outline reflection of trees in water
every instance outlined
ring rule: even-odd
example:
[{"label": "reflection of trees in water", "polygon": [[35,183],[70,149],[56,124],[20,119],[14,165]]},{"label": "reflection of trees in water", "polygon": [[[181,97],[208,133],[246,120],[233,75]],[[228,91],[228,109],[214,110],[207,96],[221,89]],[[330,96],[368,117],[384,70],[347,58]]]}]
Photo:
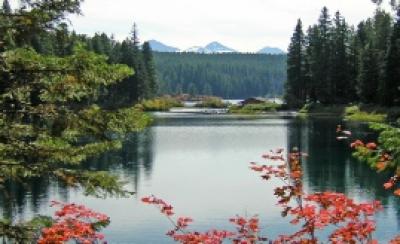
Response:
[{"label": "reflection of trees in water", "polygon": [[[124,142],[122,148],[116,151],[110,151],[90,160],[83,164],[84,169],[94,169],[104,171],[109,171],[120,176],[123,180],[128,181],[128,184],[132,184],[134,189],[138,190],[138,183],[142,172],[145,173],[146,177],[150,177],[152,172],[153,164],[153,128],[148,128],[139,133],[131,133]],[[4,218],[11,219],[25,214],[25,212],[38,212],[42,204],[46,204],[56,196],[58,200],[69,201],[69,191],[67,186],[63,183],[47,177],[41,177],[28,180],[24,180],[24,182],[6,182],[3,189],[0,189],[0,206],[1,212]],[[28,211],[28,205],[30,208]]]},{"label": "reflection of trees in water", "polygon": [[48,203],[52,195],[57,194],[59,199],[63,201],[67,201],[69,197],[65,184],[57,181],[51,182],[49,178],[45,177],[33,178],[28,180],[24,180],[24,182],[9,181],[5,183],[3,188],[0,193],[0,205],[2,212],[3,218],[8,219],[12,219],[16,216],[21,216],[25,214],[28,206],[30,207],[30,211],[34,212],[38,212],[43,203]]},{"label": "reflection of trees in water", "polygon": [[[396,213],[400,218],[400,201],[389,192],[384,190],[382,184],[388,179],[389,175],[382,174],[378,174],[365,164],[359,162],[351,156],[352,152],[349,146],[349,141],[336,141],[336,125],[341,122],[330,119],[308,119],[306,120],[297,120],[288,124],[288,148],[298,147],[302,151],[308,153],[309,157],[304,160],[303,164],[305,189],[312,191],[323,191],[328,190],[342,192],[351,196],[357,195],[366,196],[371,199],[376,199],[381,201],[384,205],[388,205],[396,209]],[[357,137],[362,135],[362,139],[371,138],[371,134],[367,133],[367,129],[365,125],[358,125],[352,124],[352,130],[357,132]]]},{"label": "reflection of trees in water", "polygon": [[146,177],[150,177],[152,172],[154,152],[153,151],[153,129],[150,127],[139,133],[130,134],[120,150],[106,153],[98,157],[92,159],[85,164],[88,169],[92,169],[106,171],[110,171],[119,175],[125,180],[129,181],[129,184],[132,184],[136,192],[138,188],[138,183],[142,172],[145,172]]}]

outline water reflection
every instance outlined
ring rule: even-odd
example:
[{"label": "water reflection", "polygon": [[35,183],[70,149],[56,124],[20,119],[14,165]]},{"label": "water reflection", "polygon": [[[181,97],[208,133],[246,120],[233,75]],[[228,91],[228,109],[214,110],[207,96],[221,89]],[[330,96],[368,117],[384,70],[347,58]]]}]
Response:
[{"label": "water reflection", "polygon": [[124,142],[120,150],[109,152],[94,158],[85,163],[86,168],[89,169],[107,171],[111,171],[120,175],[123,179],[128,180],[132,187],[137,193],[139,185],[143,172],[146,178],[150,179],[153,167],[154,149],[153,142],[154,144],[154,128],[150,127],[139,133],[131,133]]},{"label": "water reflection", "polygon": [[[248,169],[248,162],[260,160],[260,155],[270,149],[281,147],[291,148],[297,147],[311,156],[303,161],[305,189],[310,192],[329,190],[343,192],[357,200],[365,200],[380,199],[385,207],[385,211],[378,215],[378,238],[384,241],[399,231],[400,201],[382,188],[382,184],[387,176],[375,172],[352,158],[348,143],[336,141],[335,128],[340,121],[333,118],[299,120],[284,116],[249,117],[224,115],[214,116],[158,113],[155,125],[141,132],[129,135],[121,150],[106,153],[85,163],[85,169],[106,170],[118,175],[128,183],[127,187],[137,192],[137,198],[153,193],[173,203],[178,211],[195,219],[195,228],[206,229],[213,227],[222,228],[229,228],[228,219],[236,214],[260,214],[264,231],[272,237],[291,230],[287,219],[282,219],[273,197],[274,181],[265,184]],[[48,202],[53,199],[83,203],[111,215],[112,222],[105,233],[110,243],[164,243],[169,241],[164,234],[170,227],[154,209],[142,205],[139,200],[125,199],[95,199],[82,196],[80,191],[68,189],[62,183],[41,178],[32,180],[24,185],[17,182],[8,182],[0,197],[0,210],[4,217],[17,220],[28,218],[35,213],[48,214]],[[356,137],[372,139],[375,135],[367,129],[366,125],[354,123],[346,126],[356,133]]]},{"label": "water reflection", "polygon": [[[337,141],[335,130],[337,124],[342,123],[340,120],[329,118],[331,119],[293,120],[288,127],[288,149],[297,146],[303,151],[309,153],[309,157],[305,159],[303,163],[304,173],[304,181],[305,189],[310,192],[329,191],[335,191],[343,193],[358,200],[372,200],[376,199],[382,202],[386,210],[382,215],[394,214],[394,216],[385,217],[385,220],[381,219],[380,222],[392,220],[399,230],[400,224],[400,200],[389,191],[384,190],[383,184],[391,175],[383,173],[378,174],[365,164],[359,162],[351,156],[352,151],[349,147],[349,141]],[[365,141],[375,140],[376,135],[373,131],[369,130],[366,124],[349,123],[346,126],[356,133],[354,136]]]},{"label": "water reflection", "polygon": [[[132,188],[137,192],[141,175],[144,174],[146,178],[150,179],[153,166],[153,128],[148,128],[141,132],[128,135],[120,150],[108,152],[85,162],[82,169],[89,170],[94,170],[109,171],[120,176],[125,181],[129,182],[127,187]],[[39,213],[41,208],[51,200],[56,199],[67,202],[70,201],[70,189],[63,182],[45,177],[34,178],[24,182],[9,181],[5,183],[3,188],[0,193],[0,207],[3,218],[8,219],[21,220],[35,213]]]}]

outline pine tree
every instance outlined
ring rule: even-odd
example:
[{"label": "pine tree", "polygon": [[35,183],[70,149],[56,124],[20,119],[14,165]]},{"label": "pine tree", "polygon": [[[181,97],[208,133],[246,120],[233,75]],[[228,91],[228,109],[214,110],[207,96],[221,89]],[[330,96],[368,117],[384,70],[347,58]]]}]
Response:
[{"label": "pine tree", "polygon": [[377,58],[377,63],[379,67],[379,75],[378,94],[379,94],[377,103],[383,104],[385,99],[385,91],[384,93],[385,87],[385,58],[389,47],[391,32],[392,34],[392,26],[393,20],[391,15],[382,10],[378,9],[375,13],[373,20],[374,34],[372,41],[373,45],[376,50]]},{"label": "pine tree", "polygon": [[153,56],[151,48],[149,42],[145,42],[143,45],[142,49],[144,62],[148,76],[147,79],[149,89],[148,94],[149,92],[148,97],[153,97],[157,95],[158,93],[158,84],[157,82],[156,71]]},{"label": "pine tree", "polygon": [[360,50],[357,36],[353,26],[352,28],[351,26],[349,36],[349,43],[348,64],[348,82],[346,92],[346,101],[349,102],[358,102],[359,100],[357,93],[356,86],[357,88],[357,79],[359,67],[359,60]]},{"label": "pine tree", "polygon": [[347,96],[350,82],[349,75],[349,60],[348,54],[349,52],[348,47],[350,46],[349,39],[349,33],[347,24],[344,18],[340,14],[340,12],[336,12],[334,20],[334,25],[332,29],[332,36],[331,51],[329,59],[330,63],[329,81],[331,84],[331,92],[335,99],[334,103],[348,103]]},{"label": "pine tree", "polygon": [[133,78],[133,81],[136,86],[135,92],[137,93],[133,96],[137,99],[135,100],[140,100],[148,98],[149,90],[150,90],[148,78],[149,78],[142,53],[140,49],[140,42],[138,32],[138,28],[136,23],[134,23],[132,28],[131,35],[131,40],[133,63],[133,67],[136,72]]},{"label": "pine tree", "polygon": [[132,27],[131,36],[131,40],[133,44],[135,47],[139,47],[140,43],[138,31],[138,28],[136,23],[135,21]]},{"label": "pine tree", "polygon": [[[0,14],[0,30],[11,29],[7,38],[0,34],[0,41],[6,45],[0,51],[0,163],[0,188],[5,189],[4,184],[15,182],[27,183],[33,178],[45,177],[65,182],[67,186],[82,187],[86,195],[105,197],[110,195],[125,196],[129,195],[118,178],[107,173],[94,170],[87,171],[80,168],[82,162],[108,150],[120,148],[124,135],[143,127],[147,122],[147,118],[133,108],[111,110],[105,110],[97,105],[101,89],[115,84],[133,73],[132,69],[125,65],[107,63],[107,57],[86,50],[80,45],[76,46],[72,54],[61,57],[49,54],[44,56],[30,47],[33,33],[40,34],[40,38],[55,38],[54,30],[62,27],[62,23],[67,22],[66,15],[79,12],[80,0],[49,1],[36,0],[22,1],[27,6],[13,11],[10,15]],[[22,224],[15,225],[12,221],[0,220],[0,227],[4,240],[13,243],[35,243],[39,232],[34,225]],[[6,234],[6,229],[14,231]],[[25,239],[18,241],[17,237]]]},{"label": "pine tree", "polygon": [[334,96],[333,86],[332,81],[329,76],[330,64],[329,58],[331,54],[331,36],[332,24],[329,13],[327,7],[324,7],[321,12],[318,22],[318,26],[319,34],[317,37],[318,47],[321,49],[317,50],[315,64],[316,64],[315,77],[315,83],[317,84],[317,88],[316,95],[318,100],[322,103],[332,103]]},{"label": "pine tree", "polygon": [[314,26],[308,28],[307,32],[306,43],[306,76],[308,80],[308,89],[309,97],[311,102],[317,102],[318,98],[317,93],[318,95],[319,89],[319,82],[318,77],[321,77],[320,70],[320,65],[319,61],[320,57],[321,47],[319,40],[320,33],[318,28],[315,24]]},{"label": "pine tree", "polygon": [[397,12],[397,16],[396,21],[393,27],[393,30],[389,45],[388,51],[385,60],[385,80],[381,90],[382,94],[382,104],[387,106],[400,105],[400,8]]},{"label": "pine tree", "polygon": [[304,70],[304,44],[305,46],[304,34],[302,28],[302,23],[300,19],[298,21],[288,49],[287,62],[287,78],[285,99],[289,106],[294,107],[298,107],[306,102],[306,90],[307,84],[304,83],[305,79]]},{"label": "pine tree", "polygon": [[379,77],[380,77],[379,73],[380,71],[378,63],[378,59],[376,50],[369,45],[368,45],[361,51],[360,60],[360,66],[358,78],[358,87],[357,85],[358,94],[362,103],[367,104],[373,104],[377,102],[377,93]]}]

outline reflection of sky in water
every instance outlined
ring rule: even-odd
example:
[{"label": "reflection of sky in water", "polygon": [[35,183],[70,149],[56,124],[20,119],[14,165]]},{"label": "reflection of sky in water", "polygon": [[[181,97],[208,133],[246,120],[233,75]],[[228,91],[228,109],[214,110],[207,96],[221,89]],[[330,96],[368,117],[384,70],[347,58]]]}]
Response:
[{"label": "reflection of sky in water", "polygon": [[379,198],[385,205],[385,211],[379,215],[379,224],[378,235],[379,239],[393,237],[400,229],[397,222],[399,201],[383,190],[381,186],[384,176],[378,176],[364,165],[358,164],[351,159],[347,146],[336,141],[334,132],[336,123],[332,120],[310,121],[297,121],[284,118],[271,117],[257,118],[253,117],[178,115],[158,114],[161,118],[156,121],[155,126],[147,129],[142,133],[132,136],[126,143],[122,151],[110,153],[90,162],[90,167],[110,170],[119,175],[128,182],[127,186],[139,193],[134,199],[110,199],[104,200],[84,197],[77,191],[69,191],[53,181],[49,188],[46,181],[32,183],[32,190],[28,192],[12,187],[16,201],[2,201],[3,209],[18,209],[7,214],[14,216],[18,219],[30,216],[33,212],[48,213],[48,201],[52,199],[67,200],[85,204],[99,211],[108,213],[113,223],[104,231],[110,243],[170,243],[169,239],[163,234],[171,227],[168,221],[154,208],[140,203],[140,198],[145,195],[154,194],[173,204],[178,214],[195,218],[195,229],[205,230],[211,228],[231,228],[228,219],[236,214],[251,216],[258,213],[262,220],[262,230],[272,236],[289,231],[292,227],[286,223],[290,220],[280,218],[280,209],[276,207],[272,189],[279,181],[264,182],[247,168],[250,161],[261,161],[260,155],[272,148],[298,146],[304,151],[309,151],[310,157],[304,162],[305,176],[305,188],[310,191],[318,191],[327,189],[345,192],[358,200]]}]

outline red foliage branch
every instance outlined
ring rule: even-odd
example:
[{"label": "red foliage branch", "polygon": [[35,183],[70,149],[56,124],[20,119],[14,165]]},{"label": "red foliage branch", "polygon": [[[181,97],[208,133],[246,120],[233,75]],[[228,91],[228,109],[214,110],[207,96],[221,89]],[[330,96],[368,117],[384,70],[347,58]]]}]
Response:
[{"label": "red foliage branch", "polygon": [[103,235],[97,232],[96,226],[106,226],[109,222],[109,217],[103,214],[95,212],[82,205],[69,204],[53,201],[51,206],[56,206],[60,208],[59,210],[55,212],[55,222],[51,227],[42,229],[42,236],[38,242],[40,244],[61,244],[73,240],[83,244],[90,244],[104,239]]},{"label": "red foliage branch", "polygon": [[248,219],[238,216],[229,220],[236,226],[236,231],[234,232],[223,230],[218,230],[214,229],[206,232],[189,231],[188,228],[189,224],[194,220],[188,217],[179,217],[176,221],[172,217],[174,214],[172,206],[163,200],[153,196],[151,196],[142,198],[142,202],[156,206],[160,211],[164,215],[170,220],[174,227],[175,228],[167,232],[168,237],[169,236],[179,243],[190,244],[197,244],[201,243],[208,244],[213,244],[222,243],[224,240],[229,239],[234,243],[241,244],[252,244],[261,241],[265,241],[268,239],[259,236],[259,220],[257,216]]},{"label": "red foliage branch", "polygon": [[[275,194],[278,198],[278,205],[283,206],[282,216],[291,215],[293,218],[291,223],[295,225],[302,223],[301,229],[291,235],[281,235],[274,243],[317,243],[316,230],[321,230],[329,226],[335,226],[336,230],[330,234],[329,240],[333,243],[339,243],[364,242],[362,241],[372,242],[371,235],[375,228],[375,223],[369,217],[374,215],[381,207],[379,202],[357,204],[351,199],[340,193],[330,192],[317,193],[308,195],[303,191],[302,182],[302,175],[301,158],[308,155],[297,151],[289,154],[288,162],[281,160],[283,159],[282,150],[280,149],[263,157],[273,162],[269,165],[259,165],[251,163],[251,169],[261,174],[262,179],[268,180],[272,177],[276,177],[284,181],[284,186],[275,188]],[[296,202],[295,206],[293,206],[292,202]]]},{"label": "red foliage branch", "polygon": [[[376,170],[377,172],[381,172],[388,169],[392,164],[393,157],[390,153],[382,149],[374,142],[365,143],[358,139],[353,141],[350,145],[350,147],[360,154],[368,158],[368,155],[372,155],[377,156],[377,161],[372,165]],[[382,185],[386,190],[393,189],[393,194],[400,197],[400,187],[396,187],[397,184],[400,183],[400,169],[398,168],[394,173],[393,177],[390,178],[387,182]],[[337,140],[346,140],[351,138],[352,132],[343,130],[341,125],[338,125],[336,131],[338,133]]]}]

